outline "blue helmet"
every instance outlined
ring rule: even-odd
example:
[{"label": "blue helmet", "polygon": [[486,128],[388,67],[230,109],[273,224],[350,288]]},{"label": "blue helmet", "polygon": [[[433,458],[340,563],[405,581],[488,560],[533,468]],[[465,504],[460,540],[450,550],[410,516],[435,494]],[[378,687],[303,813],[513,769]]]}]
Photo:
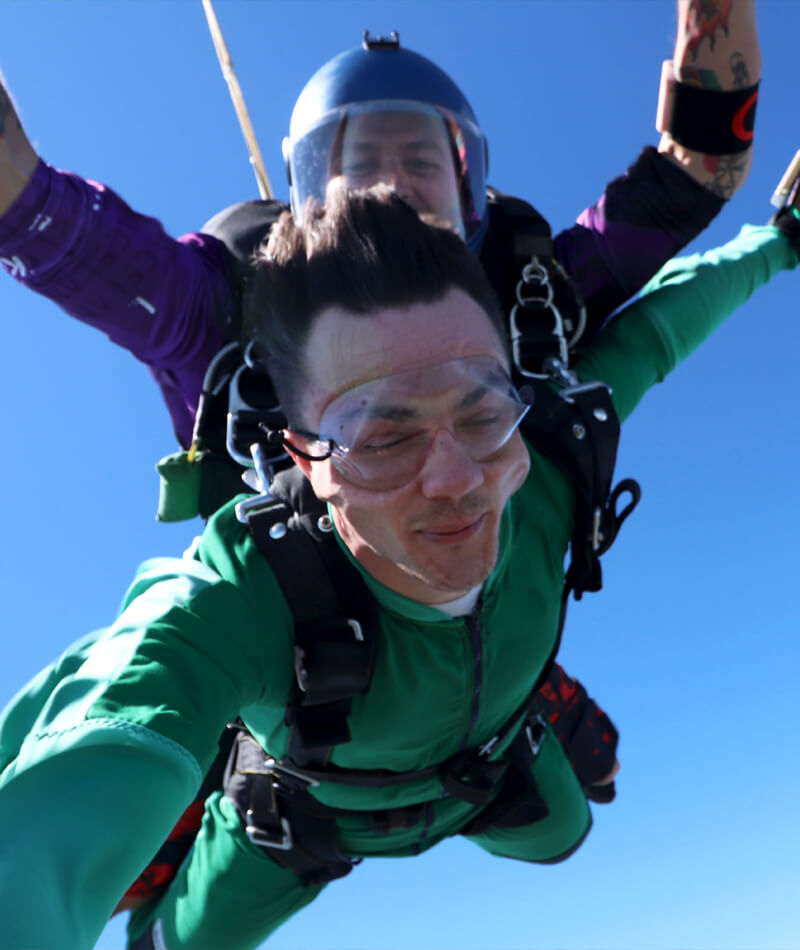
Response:
[{"label": "blue helmet", "polygon": [[459,87],[441,69],[420,54],[400,47],[398,35],[393,31],[390,39],[372,37],[365,32],[362,46],[341,53],[323,65],[310,79],[300,94],[291,116],[289,136],[282,142],[291,191],[292,211],[299,220],[308,197],[324,202],[327,183],[333,172],[332,159],[341,142],[348,119],[364,112],[417,113],[432,116],[445,127],[458,180],[463,230],[468,243],[480,234],[486,209],[486,180],[489,151],[472,109]]}]

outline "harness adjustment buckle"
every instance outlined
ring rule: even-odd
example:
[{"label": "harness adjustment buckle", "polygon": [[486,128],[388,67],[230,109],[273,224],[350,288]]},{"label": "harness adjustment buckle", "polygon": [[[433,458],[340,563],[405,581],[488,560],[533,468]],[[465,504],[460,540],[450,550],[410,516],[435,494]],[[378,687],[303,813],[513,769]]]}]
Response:
[{"label": "harness adjustment buckle", "polygon": [[600,507],[596,507],[593,513],[591,542],[592,546],[592,550],[596,552],[600,550],[602,543],[606,539],[601,529],[602,525],[602,516],[603,512]]},{"label": "harness adjustment buckle", "polygon": [[500,735],[496,734],[485,743],[479,747],[477,753],[479,757],[486,759],[500,739]]},{"label": "harness adjustment buckle", "polygon": [[[514,363],[520,375],[531,378],[546,378],[548,374],[544,367],[551,357],[566,365],[568,361],[568,345],[565,333],[565,325],[560,311],[554,301],[554,290],[547,268],[535,254],[524,267],[515,291],[516,301],[509,315],[509,325]],[[550,317],[550,325],[545,321]]]},{"label": "harness adjustment buckle", "polygon": [[290,825],[286,818],[278,816],[280,824],[280,831],[279,835],[269,829],[253,824],[254,809],[250,808],[246,813],[245,833],[250,841],[260,847],[265,847],[283,851],[289,851],[293,849],[294,843]]},{"label": "harness adjustment buckle", "polygon": [[536,713],[532,720],[526,723],[525,727],[525,734],[529,747],[531,753],[534,759],[537,757],[541,748],[547,733],[547,724],[540,714]]}]

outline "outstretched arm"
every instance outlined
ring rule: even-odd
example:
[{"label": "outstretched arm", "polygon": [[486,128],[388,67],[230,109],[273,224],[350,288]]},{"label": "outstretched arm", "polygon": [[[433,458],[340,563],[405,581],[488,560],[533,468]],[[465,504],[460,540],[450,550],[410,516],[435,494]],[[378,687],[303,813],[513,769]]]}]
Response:
[{"label": "outstretched arm", "polygon": [[800,251],[800,234],[794,226],[798,222],[791,216],[779,225],[745,226],[737,237],[723,246],[704,253],[676,259],[670,262],[648,283],[639,299],[625,310],[598,337],[575,367],[581,379],[601,379],[612,387],[614,403],[621,421],[630,415],[648,388],[662,380],[758,289],[780,271],[797,268]]},{"label": "outstretched arm", "polygon": [[[576,225],[555,237],[555,255],[577,282],[586,301],[588,325],[579,345],[589,344],[611,313],[639,291],[654,273],[711,223],[725,202],[744,181],[750,161],[754,99],[751,89],[760,79],[761,62],[755,25],[755,0],[678,0],[678,31],[672,64],[681,85],[670,109],[662,96],[659,124],[672,126],[683,140],[696,141],[697,130],[707,133],[713,119],[730,129],[741,98],[744,108],[736,125],[746,149],[732,155],[693,150],[664,133],[658,149],[647,147],[625,174],[611,181],[598,201],[579,216]],[[703,144],[707,150],[727,137],[704,135]],[[739,90],[732,105],[728,98],[733,90]],[[700,99],[690,93],[700,86]]]},{"label": "outstretched arm", "polygon": [[5,87],[0,84],[0,265],[19,282],[52,300],[70,315],[99,329],[147,365],[160,387],[180,441],[188,445],[204,372],[223,341],[226,318],[233,306],[233,294],[227,277],[224,248],[214,237],[194,234],[175,241],[156,219],[136,213],[119,196],[102,185],[56,169],[40,159],[27,138]]},{"label": "outstretched arm", "polygon": [[0,73],[0,216],[4,213],[22,192],[33,174],[38,158],[23,129],[16,110],[7,91]]},{"label": "outstretched arm", "polygon": [[[681,106],[675,101],[675,109],[697,110],[690,123],[676,114],[675,120],[684,133],[676,132],[685,144],[677,141],[669,131],[664,131],[657,150],[675,162],[698,183],[723,199],[729,199],[746,179],[752,160],[752,136],[756,94],[754,90],[761,78],[762,64],[756,22],[755,0],[678,0],[678,33],[671,67],[675,80],[690,94],[692,89],[720,93],[739,92],[742,101],[723,106],[724,97],[705,96],[698,100],[685,100]],[[725,125],[740,142],[741,151],[725,151],[724,139],[720,139],[719,151],[705,151],[686,146],[704,138],[713,124],[714,113],[725,113]],[[658,129],[669,125],[666,113],[669,96],[662,85]]]}]

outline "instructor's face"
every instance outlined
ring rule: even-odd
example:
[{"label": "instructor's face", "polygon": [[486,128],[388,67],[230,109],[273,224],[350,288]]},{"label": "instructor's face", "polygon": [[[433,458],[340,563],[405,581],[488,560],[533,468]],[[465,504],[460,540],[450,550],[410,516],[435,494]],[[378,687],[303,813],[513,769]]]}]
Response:
[{"label": "instructor's face", "polygon": [[[464,430],[466,408],[480,412],[480,392],[473,386],[464,392],[456,385],[438,385],[436,371],[418,374],[427,381],[425,392],[410,392],[406,406],[398,398],[381,415],[384,425],[376,434],[375,445],[396,445],[398,438],[417,438],[408,428],[408,417],[425,417],[427,446],[416,472],[408,483],[389,489],[375,489],[347,478],[331,461],[309,463],[298,459],[318,497],[333,504],[337,530],[355,557],[378,580],[398,592],[417,601],[434,604],[452,600],[484,581],[497,561],[500,517],[510,496],[520,487],[529,469],[529,456],[517,431],[490,456],[474,460],[458,434]],[[387,309],[365,318],[334,309],[325,311],[314,325],[303,356],[307,367],[313,367],[314,390],[307,391],[303,422],[317,433],[327,407],[355,387],[401,373],[410,373],[469,357],[506,366],[504,351],[495,330],[482,308],[462,291],[453,289],[438,303],[415,305],[406,310]],[[394,431],[398,419],[404,419],[402,433]]]},{"label": "instructor's face", "polygon": [[432,213],[453,225],[463,237],[464,229],[459,185],[454,165],[451,145],[443,120],[436,116],[418,113],[390,112],[369,112],[348,117],[332,160],[332,173],[328,187],[365,188],[380,183],[389,185],[419,213]]}]

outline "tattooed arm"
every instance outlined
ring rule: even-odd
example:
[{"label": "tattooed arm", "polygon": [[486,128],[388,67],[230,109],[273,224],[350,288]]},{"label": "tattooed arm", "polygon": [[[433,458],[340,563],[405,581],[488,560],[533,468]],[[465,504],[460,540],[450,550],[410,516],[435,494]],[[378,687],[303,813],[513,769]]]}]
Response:
[{"label": "tattooed arm", "polygon": [[38,161],[38,157],[23,130],[16,111],[3,83],[2,75],[0,73],[0,216],[6,211],[22,191],[32,175]]},{"label": "tattooed arm", "polygon": [[[755,0],[678,0],[678,32],[673,60],[676,80],[684,84],[692,84],[704,89],[726,91],[746,88],[760,81],[762,65],[756,25]],[[659,151],[673,160],[699,183],[723,199],[729,199],[744,182],[750,169],[752,149],[735,154],[711,155],[689,149],[679,144],[665,131],[659,144]]]}]

